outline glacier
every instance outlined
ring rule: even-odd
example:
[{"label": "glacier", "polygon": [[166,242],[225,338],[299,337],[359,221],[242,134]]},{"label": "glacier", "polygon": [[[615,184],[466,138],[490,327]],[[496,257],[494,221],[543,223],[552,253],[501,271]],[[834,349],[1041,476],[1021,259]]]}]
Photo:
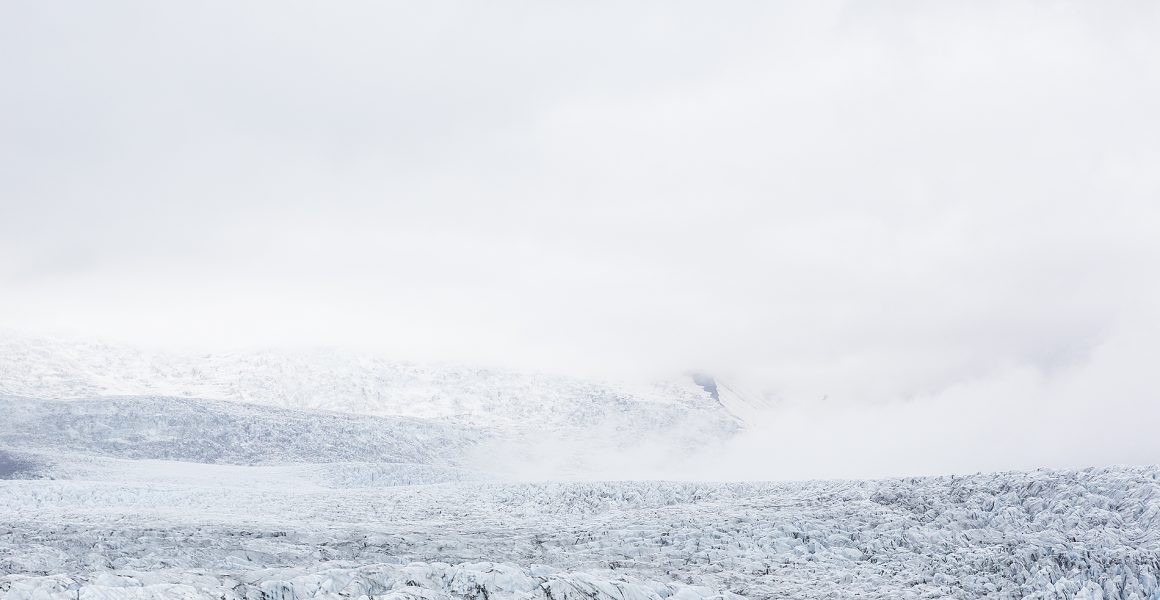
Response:
[{"label": "glacier", "polygon": [[9,480],[0,485],[0,592],[4,598],[358,598],[878,598],[1160,598],[1160,468],[1136,467],[860,481],[769,483],[463,481],[396,485],[336,484],[323,476],[326,469],[201,464],[202,475],[179,482],[162,475],[181,470],[139,460],[110,459],[70,478]]},{"label": "glacier", "polygon": [[[677,600],[755,598],[1055,598],[1160,600],[1160,466],[1129,466],[853,481],[755,482],[676,481],[635,477],[605,478],[609,462],[654,454],[670,465],[726,441],[746,427],[745,413],[763,409],[731,382],[716,385],[717,397],[691,379],[641,387],[451,366],[418,366],[345,354],[249,353],[203,356],[165,355],[106,345],[0,338],[0,600],[174,598],[257,599],[340,598],[456,600]],[[539,460],[547,466],[535,478],[516,467]]]}]

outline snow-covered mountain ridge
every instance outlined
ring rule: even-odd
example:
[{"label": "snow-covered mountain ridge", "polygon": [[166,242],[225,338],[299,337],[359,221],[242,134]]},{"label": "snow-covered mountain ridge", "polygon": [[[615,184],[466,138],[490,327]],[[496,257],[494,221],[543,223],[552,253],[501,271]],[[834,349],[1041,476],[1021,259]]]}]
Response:
[{"label": "snow-covered mountain ridge", "polygon": [[609,428],[642,431],[671,428],[691,423],[708,435],[727,436],[737,428],[736,419],[691,380],[676,380],[642,386],[590,381],[555,375],[472,368],[458,365],[421,365],[338,351],[283,352],[275,350],[198,355],[153,351],[97,342],[30,337],[0,332],[0,394],[33,398],[64,399],[106,396],[166,396],[229,400],[287,408],[322,410],[379,416],[400,416],[433,419],[464,425],[512,430],[546,430],[606,423]]}]

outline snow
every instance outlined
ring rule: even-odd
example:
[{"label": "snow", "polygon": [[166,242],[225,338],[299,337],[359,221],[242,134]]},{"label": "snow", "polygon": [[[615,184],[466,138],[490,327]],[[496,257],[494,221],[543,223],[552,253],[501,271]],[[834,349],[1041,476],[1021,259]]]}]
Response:
[{"label": "snow", "polygon": [[326,475],[329,465],[265,466],[197,465],[203,474],[175,479],[160,461],[112,459],[94,462],[68,479],[12,480],[0,485],[0,591],[4,598],[85,597],[160,597],[180,592],[189,597],[269,597],[300,598],[349,593],[380,597],[484,598],[530,598],[715,597],[729,593],[751,598],[950,597],[1071,598],[1098,589],[1103,598],[1160,598],[1160,468],[1136,467],[906,479],[786,483],[602,482],[540,482],[464,481],[419,485],[337,487]]},{"label": "snow", "polygon": [[[104,343],[21,336],[0,332],[0,405],[0,410],[27,412],[17,430],[27,439],[32,433],[69,440],[71,450],[86,452],[95,444],[118,447],[119,457],[138,458],[162,448],[169,453],[153,458],[236,463],[299,461],[312,454],[314,462],[361,460],[347,450],[370,443],[378,452],[354,449],[372,462],[405,462],[473,467],[487,471],[501,466],[524,477],[575,477],[598,473],[620,477],[651,470],[653,466],[729,440],[742,429],[742,422],[689,378],[639,385],[588,381],[567,377],[450,365],[416,365],[369,355],[332,351],[258,351],[200,355],[153,351]],[[40,445],[43,439],[4,440],[0,442]],[[35,404],[35,409],[16,405],[22,399]]]},{"label": "snow", "polygon": [[236,464],[354,461],[369,458],[377,462],[445,464],[483,436],[482,430],[414,418],[354,416],[336,413],[296,411],[229,402],[156,397],[122,397],[61,401],[0,397],[0,413],[5,415],[6,425],[0,428],[0,444],[27,449],[43,448],[124,458],[171,459],[191,462]]},{"label": "snow", "polygon": [[0,395],[49,399],[91,398],[101,396],[161,396],[217,399],[295,409],[309,409],[378,416],[405,416],[508,431],[539,431],[576,428],[577,424],[612,421],[611,426],[639,432],[681,426],[692,427],[695,435],[728,435],[737,429],[737,421],[690,378],[641,386],[592,381],[538,373],[526,373],[452,365],[424,365],[388,360],[378,356],[325,350],[294,352],[272,350],[198,355],[155,351],[97,342],[23,336],[0,331]]},{"label": "snow", "polygon": [[553,474],[592,473],[604,446],[620,449],[612,458],[658,453],[671,463],[690,451],[726,440],[740,425],[730,414],[760,409],[754,396],[717,381],[721,405],[693,382],[637,390],[562,378],[443,367],[417,367],[349,355],[259,354],[177,358],[99,345],[9,340],[0,360],[0,456],[0,599],[133,598],[297,599],[301,598],[678,600],[752,598],[1080,598],[1160,600],[1160,467],[1148,466],[857,481],[763,482],[613,481],[519,481],[514,465],[547,460]]}]

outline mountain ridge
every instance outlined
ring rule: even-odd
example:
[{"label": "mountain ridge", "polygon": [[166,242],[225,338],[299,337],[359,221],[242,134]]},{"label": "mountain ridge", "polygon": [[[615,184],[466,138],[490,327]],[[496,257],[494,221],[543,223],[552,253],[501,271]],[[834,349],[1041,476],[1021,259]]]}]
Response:
[{"label": "mountain ridge", "polygon": [[583,380],[572,377],[445,364],[429,365],[390,360],[372,355],[328,350],[291,352],[270,350],[207,354],[162,352],[104,343],[0,334],[0,394],[47,399],[89,398],[103,396],[162,396],[216,399],[298,409],[321,410],[376,416],[400,416],[436,419],[467,426],[513,428],[553,428],[621,416],[649,427],[670,425],[690,415],[710,423],[725,434],[736,429],[739,423],[692,381],[677,380],[638,385]]}]

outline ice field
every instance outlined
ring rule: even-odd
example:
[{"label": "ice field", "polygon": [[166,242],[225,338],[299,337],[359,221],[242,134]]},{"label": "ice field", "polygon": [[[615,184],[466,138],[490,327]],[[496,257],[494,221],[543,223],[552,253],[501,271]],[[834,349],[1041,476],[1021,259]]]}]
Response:
[{"label": "ice field", "polygon": [[242,466],[179,464],[150,460],[92,459],[56,480],[6,480],[0,487],[0,593],[5,598],[537,598],[828,598],[837,597],[1160,598],[1160,469],[1118,468],[873,481],[752,484],[642,482],[505,483],[478,481],[415,484],[417,473],[381,465]]},{"label": "ice field", "polygon": [[[286,600],[296,598],[625,600],[736,598],[1160,598],[1160,468],[1118,467],[862,481],[739,483],[644,480],[591,481],[592,456],[635,456],[662,448],[670,461],[725,440],[745,426],[744,419],[689,382],[642,391],[570,380],[456,370],[422,370],[383,363],[322,362],[310,376],[374,391],[354,405],[302,406],[285,399],[310,397],[314,378],[287,378],[280,389],[273,374],[301,371],[299,359],[267,356],[214,358],[198,371],[177,358],[160,361],[120,352],[48,349],[58,363],[37,362],[42,349],[10,346],[0,411],[0,599],[192,598]],[[387,410],[375,400],[393,385],[420,404],[424,394],[435,394],[427,409]],[[555,478],[528,482],[516,468],[547,453]],[[160,393],[196,383],[198,393],[233,389],[219,400]],[[537,403],[550,412],[523,420]]]}]

